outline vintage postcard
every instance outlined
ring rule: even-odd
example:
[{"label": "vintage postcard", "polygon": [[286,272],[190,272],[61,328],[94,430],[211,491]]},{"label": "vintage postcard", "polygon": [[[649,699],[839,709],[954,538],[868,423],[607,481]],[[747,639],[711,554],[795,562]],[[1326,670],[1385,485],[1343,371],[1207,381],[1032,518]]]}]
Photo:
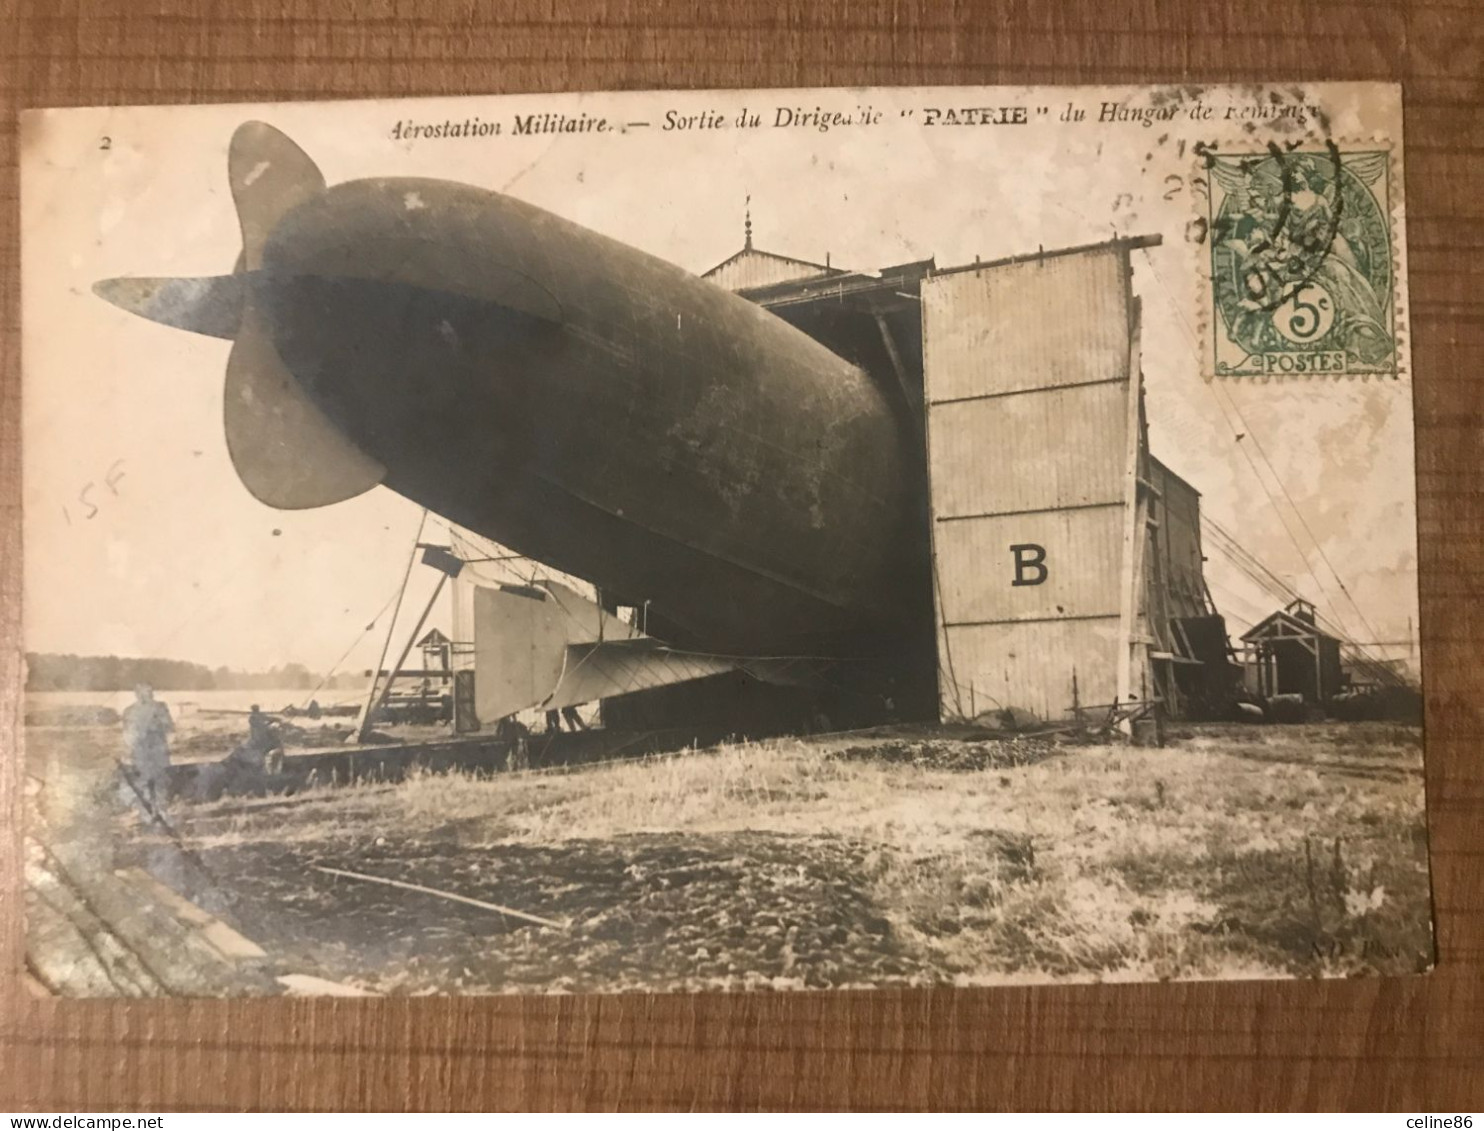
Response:
[{"label": "vintage postcard", "polygon": [[26,877],[30,974],[56,995],[433,994],[736,990],[1416,974],[1434,962],[1424,800],[1401,90],[1380,83],[1217,87],[756,90],[32,111],[22,119]]}]

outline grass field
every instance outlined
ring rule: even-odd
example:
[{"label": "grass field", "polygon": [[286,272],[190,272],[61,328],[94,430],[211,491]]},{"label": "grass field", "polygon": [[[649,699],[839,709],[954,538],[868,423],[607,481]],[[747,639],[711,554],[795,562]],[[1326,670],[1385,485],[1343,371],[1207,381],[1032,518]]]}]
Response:
[{"label": "grass field", "polygon": [[[1419,730],[1378,723],[1280,727],[1209,727],[1180,732],[1165,749],[1056,745],[1041,739],[960,740],[906,732],[868,738],[785,739],[559,773],[423,776],[397,784],[179,808],[176,824],[244,931],[291,967],[379,992],[593,991],[1334,975],[1418,972],[1433,961]],[[564,924],[548,927],[470,905],[323,873],[326,866],[437,888]]]}]

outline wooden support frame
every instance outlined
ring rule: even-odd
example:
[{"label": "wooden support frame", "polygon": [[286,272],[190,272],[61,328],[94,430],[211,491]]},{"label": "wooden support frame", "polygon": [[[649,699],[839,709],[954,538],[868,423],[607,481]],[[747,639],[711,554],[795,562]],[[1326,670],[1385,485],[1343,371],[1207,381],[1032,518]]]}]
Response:
[{"label": "wooden support frame", "polygon": [[[1143,475],[1144,436],[1143,431],[1141,355],[1141,310],[1139,301],[1131,292],[1131,282],[1126,274],[1129,327],[1129,348],[1127,358],[1127,386],[1128,406],[1126,422],[1125,516],[1122,541],[1122,566],[1120,580],[1120,622],[1117,657],[1116,696],[1119,705],[1126,705],[1136,698],[1134,690],[1136,677],[1141,688],[1148,685],[1147,648],[1135,640],[1139,635],[1139,598],[1143,575],[1144,548],[1147,542],[1146,497],[1139,486]],[[1133,718],[1127,715],[1118,721],[1118,729],[1128,740],[1133,738]],[[1125,258],[1125,271],[1131,273],[1131,266]],[[1141,657],[1136,665],[1136,649]]]}]

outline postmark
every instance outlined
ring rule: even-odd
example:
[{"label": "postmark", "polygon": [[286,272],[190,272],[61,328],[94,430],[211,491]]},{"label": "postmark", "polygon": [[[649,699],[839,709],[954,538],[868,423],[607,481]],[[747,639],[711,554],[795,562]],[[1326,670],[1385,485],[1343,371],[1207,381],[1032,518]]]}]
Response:
[{"label": "postmark", "polygon": [[1207,149],[1203,154],[1208,187],[1209,277],[1203,281],[1209,341],[1207,377],[1319,378],[1404,375],[1406,354],[1400,340],[1398,255],[1392,197],[1392,151],[1379,144],[1346,148],[1331,142],[1291,149],[1276,145],[1248,152]]}]

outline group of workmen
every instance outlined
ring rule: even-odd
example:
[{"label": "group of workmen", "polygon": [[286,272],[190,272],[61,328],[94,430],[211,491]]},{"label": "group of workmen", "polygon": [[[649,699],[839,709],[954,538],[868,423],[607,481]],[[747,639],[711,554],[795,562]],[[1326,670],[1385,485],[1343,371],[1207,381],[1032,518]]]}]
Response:
[{"label": "group of workmen", "polygon": [[[169,737],[176,728],[168,706],[154,697],[153,688],[140,683],[135,689],[135,701],[122,713],[122,726],[129,759],[123,770],[126,799],[139,803],[148,813],[159,814],[170,796],[170,764]],[[236,745],[220,764],[223,783],[235,791],[263,793],[268,779],[282,773],[284,750],[282,737],[272,719],[254,703],[248,712],[246,737]]]},{"label": "group of workmen", "polygon": [[[125,797],[154,815],[160,813],[170,795],[170,736],[176,728],[168,706],[155,698],[152,687],[142,683],[135,688],[135,702],[123,711],[122,726],[129,759],[123,770]],[[223,792],[263,794],[271,780],[283,772],[284,744],[277,724],[254,703],[247,714],[247,735],[230,752],[213,775],[215,796]],[[520,769],[530,766],[526,740],[531,732],[512,715],[496,724],[496,736],[511,742],[507,768]],[[545,711],[545,733],[557,734],[565,728],[573,732],[589,729],[574,705]]]}]

